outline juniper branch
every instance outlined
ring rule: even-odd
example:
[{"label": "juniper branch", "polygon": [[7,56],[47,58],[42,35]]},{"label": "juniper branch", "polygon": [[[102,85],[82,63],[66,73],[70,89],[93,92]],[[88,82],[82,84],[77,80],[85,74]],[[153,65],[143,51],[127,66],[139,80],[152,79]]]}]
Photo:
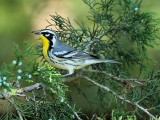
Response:
[{"label": "juniper branch", "polygon": [[[15,94],[8,93],[4,94],[0,94],[0,99],[6,100],[10,101],[8,102],[11,103],[15,108],[19,116],[19,119],[22,120],[23,120],[23,118],[20,112],[16,106],[15,106],[13,101],[11,99],[12,96],[21,96],[19,97],[25,96],[25,93],[32,92],[35,90],[39,90],[44,88],[42,84],[40,83],[35,83],[35,84],[22,88],[18,90],[17,91]],[[78,120],[82,120],[77,113],[77,111],[76,113],[73,109],[72,111],[73,113],[77,119]],[[70,108],[68,109],[72,109],[72,107],[68,104],[66,102],[66,105]]]},{"label": "juniper branch", "polygon": [[118,77],[106,72],[106,71],[92,70],[83,70],[87,72],[100,73],[104,74],[109,77],[112,78],[117,81],[123,83],[121,84],[126,84],[128,82],[133,82],[137,83],[141,85],[143,85],[142,81],[143,82],[147,82],[145,80],[141,80],[133,78],[125,78],[127,79],[119,77]]},{"label": "juniper branch", "polygon": [[147,109],[140,105],[136,102],[131,101],[125,98],[120,95],[119,95],[108,87],[106,86],[104,86],[94,81],[88,77],[84,76],[82,77],[84,78],[92,83],[97,86],[101,88],[101,89],[105,89],[104,90],[109,92],[113,94],[115,96],[121,100],[134,106],[138,108],[145,113],[150,117],[151,117],[151,118],[156,120],[156,116],[155,118],[151,113],[147,111]]},{"label": "juniper branch", "polygon": [[12,99],[7,98],[4,94],[3,96],[15,109],[16,110],[20,120],[24,120],[23,119],[22,115],[19,109],[14,102],[14,100]]},{"label": "juniper branch", "polygon": [[17,90],[15,94],[13,94],[9,92],[8,92],[4,94],[0,94],[0,99],[6,100],[4,99],[9,98],[11,98],[13,96],[25,96],[25,93],[32,92],[32,91],[42,89],[43,87],[41,83],[37,83],[23,88],[21,88],[18,90]]}]

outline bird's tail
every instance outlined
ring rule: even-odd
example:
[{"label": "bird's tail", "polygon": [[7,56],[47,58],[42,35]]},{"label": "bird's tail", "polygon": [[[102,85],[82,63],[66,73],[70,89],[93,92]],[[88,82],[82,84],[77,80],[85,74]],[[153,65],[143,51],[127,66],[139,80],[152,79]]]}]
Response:
[{"label": "bird's tail", "polygon": [[108,63],[120,63],[120,62],[113,60],[101,60],[101,59],[96,62],[100,61],[99,62],[99,63],[103,62]]},{"label": "bird's tail", "polygon": [[120,62],[113,60],[108,60],[104,59],[106,60],[100,59],[93,59],[91,60],[92,59],[88,60],[85,62],[89,64],[102,63],[102,62],[109,63],[120,63]]}]

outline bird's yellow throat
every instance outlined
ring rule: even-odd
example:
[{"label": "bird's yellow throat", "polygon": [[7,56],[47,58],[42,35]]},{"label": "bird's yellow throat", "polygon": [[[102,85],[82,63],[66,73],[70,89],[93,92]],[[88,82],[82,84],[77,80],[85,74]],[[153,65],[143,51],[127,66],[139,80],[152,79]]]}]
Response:
[{"label": "bird's yellow throat", "polygon": [[42,42],[43,46],[43,54],[46,60],[47,58],[48,60],[48,52],[49,44],[49,40],[45,37],[42,35],[40,35],[40,38]]}]

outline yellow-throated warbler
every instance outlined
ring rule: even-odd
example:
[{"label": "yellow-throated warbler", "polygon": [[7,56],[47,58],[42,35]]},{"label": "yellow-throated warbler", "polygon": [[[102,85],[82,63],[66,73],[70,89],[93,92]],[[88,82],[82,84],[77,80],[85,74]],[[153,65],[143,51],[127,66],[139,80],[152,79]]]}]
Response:
[{"label": "yellow-throated warbler", "polygon": [[75,49],[65,44],[61,41],[59,39],[55,32],[55,31],[48,29],[44,29],[37,31],[35,31],[31,32],[37,34],[35,35],[40,35],[40,38],[42,42],[43,46],[43,54],[46,60],[50,63],[52,63],[53,66],[62,69],[67,70],[70,72],[64,76],[73,74],[75,69],[79,69],[92,64],[104,62],[109,63],[119,63],[113,60],[106,60],[95,58],[97,57],[92,56],[85,52],[78,50]]}]

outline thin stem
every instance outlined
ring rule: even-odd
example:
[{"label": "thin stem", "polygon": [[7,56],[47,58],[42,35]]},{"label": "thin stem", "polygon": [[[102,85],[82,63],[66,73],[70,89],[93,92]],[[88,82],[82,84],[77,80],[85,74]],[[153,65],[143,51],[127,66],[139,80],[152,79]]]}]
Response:
[{"label": "thin stem", "polygon": [[105,90],[111,93],[118,98],[126,102],[127,103],[128,103],[138,108],[145,113],[151,117],[151,118],[156,120],[156,116],[155,118],[151,113],[147,111],[147,109],[141,106],[136,102],[131,101],[119,95],[115,92],[106,86],[104,86],[94,81],[88,77],[84,76],[83,78],[84,78],[92,83],[97,86],[100,87],[100,88]]}]

